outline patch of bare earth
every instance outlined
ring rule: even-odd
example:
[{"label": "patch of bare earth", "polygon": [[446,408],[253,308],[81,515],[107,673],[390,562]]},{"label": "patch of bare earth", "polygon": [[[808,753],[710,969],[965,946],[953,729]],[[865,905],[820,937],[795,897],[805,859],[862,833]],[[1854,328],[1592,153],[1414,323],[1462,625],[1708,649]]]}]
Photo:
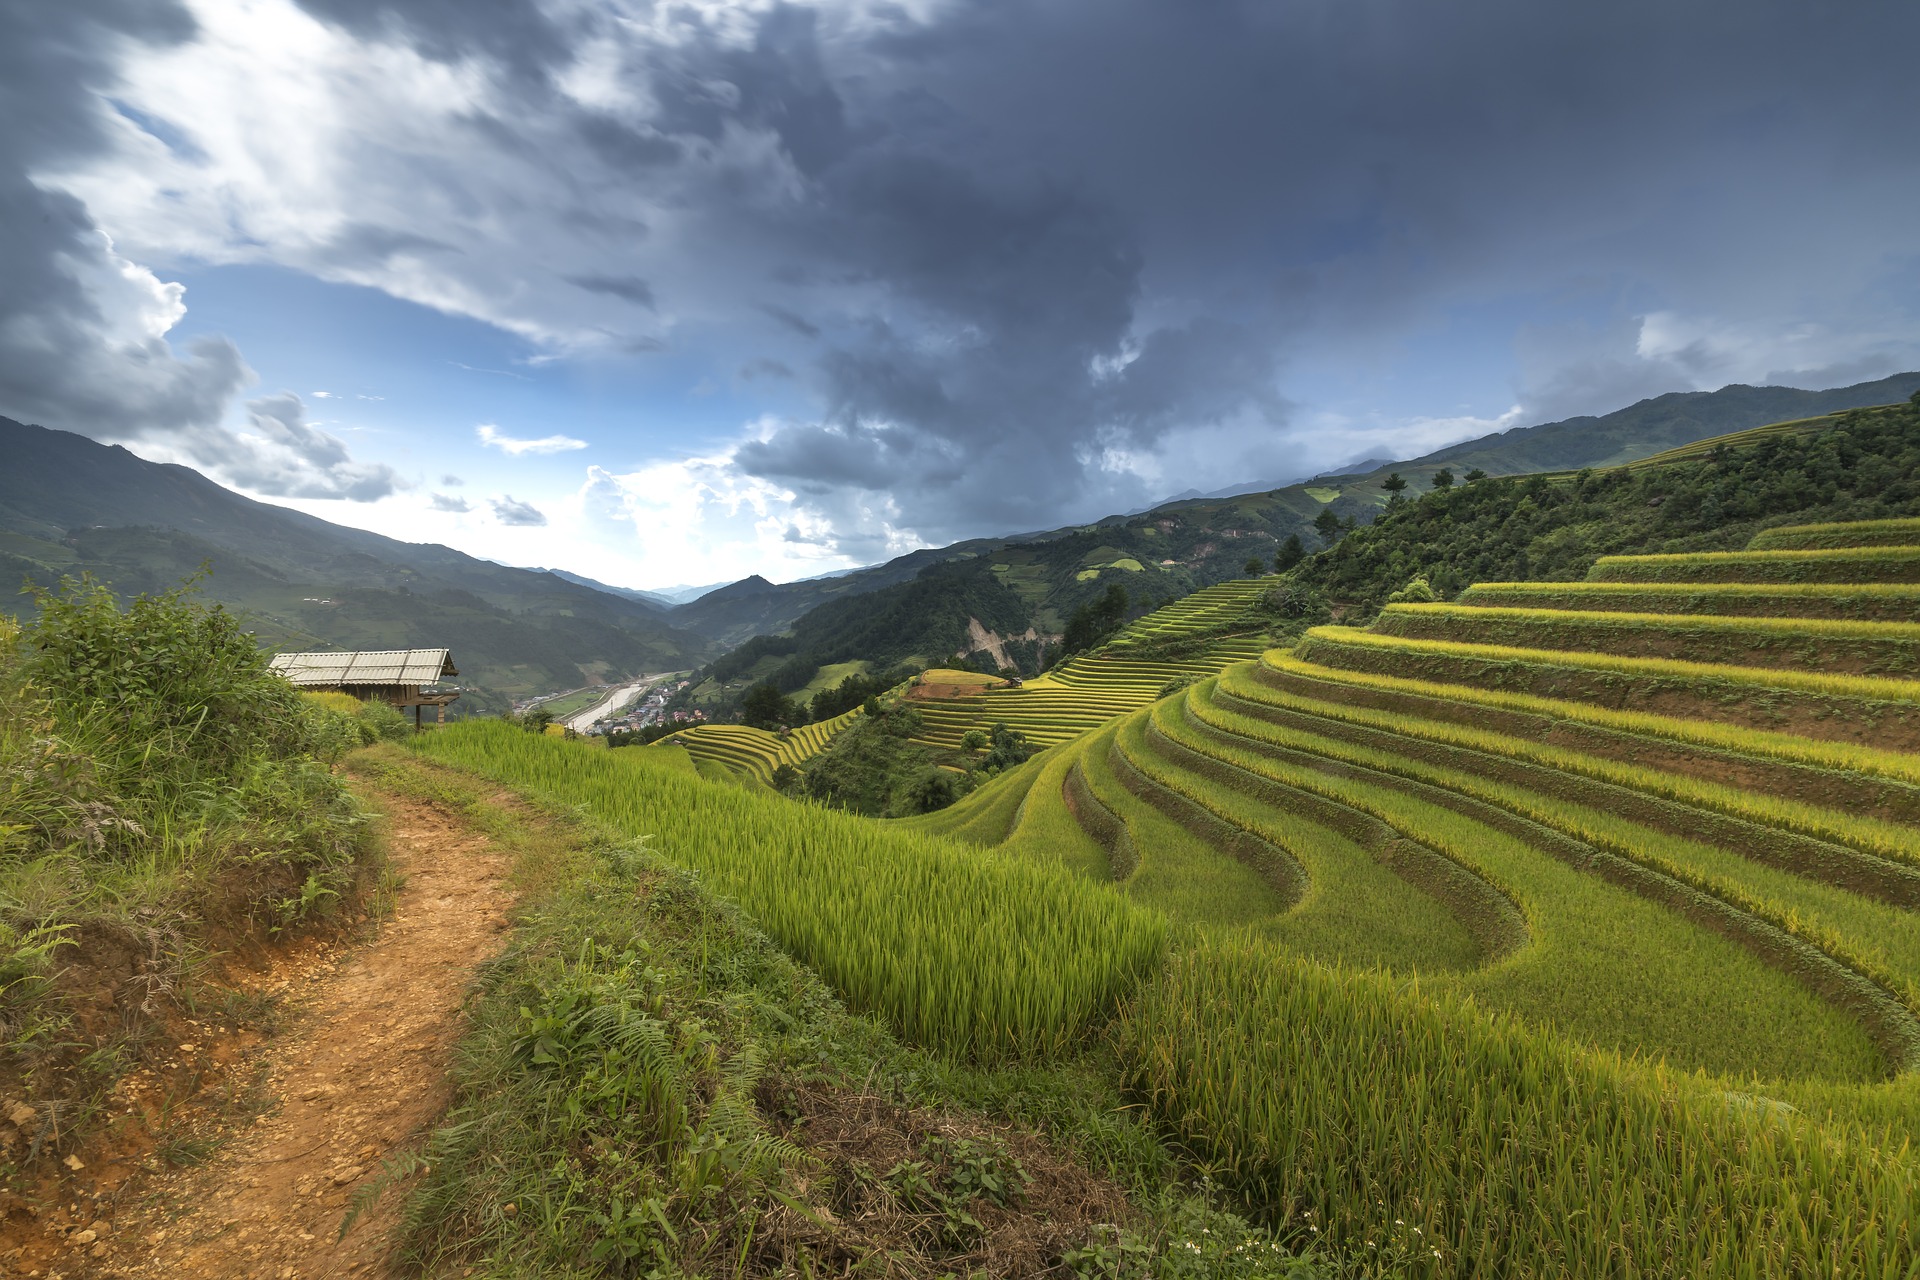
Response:
[{"label": "patch of bare earth", "polygon": [[306,972],[296,1030],[259,1048],[258,1069],[274,1104],[201,1166],[155,1176],[142,1189],[141,1202],[86,1232],[69,1232],[63,1261],[43,1273],[52,1276],[276,1280],[385,1276],[399,1195],[387,1196],[339,1238],[351,1195],[388,1157],[418,1142],[450,1100],[450,1058],[464,1026],[463,999],[477,965],[500,950],[508,924],[507,859],[478,834],[428,804],[392,797],[392,859],[405,879],[392,916],[374,939]]}]

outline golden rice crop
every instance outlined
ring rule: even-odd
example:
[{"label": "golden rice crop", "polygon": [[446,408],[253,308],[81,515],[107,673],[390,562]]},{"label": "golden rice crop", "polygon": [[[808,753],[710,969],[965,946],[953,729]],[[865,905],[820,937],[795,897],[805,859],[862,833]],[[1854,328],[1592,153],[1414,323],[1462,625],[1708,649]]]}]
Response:
[{"label": "golden rice crop", "polygon": [[1907,518],[1783,526],[1761,531],[1750,540],[1747,550],[1807,550],[1920,545],[1920,519]]},{"label": "golden rice crop", "polygon": [[958,844],[754,791],[712,785],[654,762],[644,750],[595,751],[484,720],[457,725],[417,740],[423,753],[586,810],[615,829],[651,839],[660,854],[703,873],[718,891],[737,900],[783,946],[823,975],[854,1006],[882,1013],[916,1041],[980,1058],[1058,1050],[1115,1007],[1157,963],[1166,927],[1163,918],[1054,868],[991,856]]},{"label": "golden rice crop", "polygon": [[1135,1086],[1178,1126],[1212,1166],[1246,1188],[1299,1235],[1365,1258],[1391,1247],[1403,1258],[1394,1273],[1430,1277],[1911,1277],[1920,1269],[1913,1224],[1920,1221],[1920,1174],[1907,1154],[1844,1141],[1764,1098],[1721,1092],[1699,1080],[1587,1051],[1460,999],[1435,995],[1398,978],[1324,967],[1252,940],[1201,937],[1182,949],[1123,1019],[1121,1040]]},{"label": "golden rice crop", "polygon": [[1221,685],[1239,697],[1295,708],[1304,713],[1527,762],[1764,824],[1843,844],[1889,858],[1920,864],[1920,833],[1906,825],[1825,808],[1779,796],[1501,734],[1468,725],[1305,697],[1261,686],[1243,679]]},{"label": "golden rice crop", "polygon": [[1600,557],[1589,570],[1589,581],[1825,582],[1830,583],[1911,582],[1920,580],[1920,548],[1902,546],[1819,550],[1767,550],[1715,553],[1688,553]]},{"label": "golden rice crop", "polygon": [[1303,638],[1302,651],[1311,658],[1319,645],[1419,654],[1432,654],[1494,662],[1527,663],[1699,684],[1778,689],[1871,701],[1920,703],[1920,681],[1690,662],[1674,659],[1633,657],[1596,653],[1404,638],[1345,627],[1325,626],[1310,629]]},{"label": "golden rice crop", "polygon": [[1312,679],[1541,715],[1667,740],[1920,784],[1920,756],[1847,743],[1817,740],[1786,733],[1637,711],[1617,710],[1583,702],[1336,668],[1305,660],[1291,651],[1271,651],[1262,660],[1274,670]]},{"label": "golden rice crop", "polygon": [[1700,615],[1759,616],[1897,621],[1920,621],[1920,584],[1572,582],[1483,582],[1466,588],[1454,602],[1463,605]]}]

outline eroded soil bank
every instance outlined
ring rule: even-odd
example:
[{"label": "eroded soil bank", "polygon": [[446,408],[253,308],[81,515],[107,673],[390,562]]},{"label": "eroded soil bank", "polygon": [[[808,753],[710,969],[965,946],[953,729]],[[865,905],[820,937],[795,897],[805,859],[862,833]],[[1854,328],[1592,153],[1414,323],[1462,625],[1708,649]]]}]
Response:
[{"label": "eroded soil bank", "polygon": [[197,1166],[132,1179],[97,1218],[79,1210],[46,1212],[45,1244],[7,1263],[6,1274],[85,1280],[92,1277],[164,1277],[192,1280],[384,1276],[398,1194],[381,1198],[342,1239],[338,1233],[355,1190],[378,1175],[381,1162],[417,1143],[447,1105],[451,1056],[464,1026],[462,1004],[477,965],[500,951],[509,923],[508,859],[477,833],[426,802],[387,793],[392,863],[403,880],[391,916],[369,942],[336,951],[294,950],[280,958],[268,985],[285,981],[294,1011],[289,1032],[235,1056],[226,1073],[263,1093],[264,1109]]}]

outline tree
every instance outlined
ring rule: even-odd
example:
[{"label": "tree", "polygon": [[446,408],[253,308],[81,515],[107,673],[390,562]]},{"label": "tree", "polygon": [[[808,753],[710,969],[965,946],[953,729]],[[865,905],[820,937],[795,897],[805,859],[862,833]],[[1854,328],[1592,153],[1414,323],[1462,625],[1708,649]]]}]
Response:
[{"label": "tree", "polygon": [[1464,476],[1465,482],[1472,483],[1485,479],[1488,474],[1482,469],[1477,467],[1468,471]]},{"label": "tree", "polygon": [[783,762],[771,773],[770,782],[774,789],[783,793],[790,794],[797,789],[802,780],[802,775],[791,763]]},{"label": "tree", "polygon": [[953,774],[938,768],[933,768],[921,775],[909,788],[906,807],[913,813],[931,813],[951,805],[958,798],[958,787]]},{"label": "tree", "polygon": [[961,742],[961,749],[971,751],[985,749],[990,742],[987,733],[977,728],[967,730],[963,735]]},{"label": "tree", "polygon": [[981,769],[1002,769],[1023,763],[1032,756],[1034,750],[1021,733],[1010,730],[1004,722],[997,722],[990,728],[990,750],[981,763]]},{"label": "tree", "polygon": [[1256,577],[1264,575],[1267,571],[1267,564],[1260,557],[1249,557],[1244,566],[1244,570],[1248,576]]},{"label": "tree", "polygon": [[1323,509],[1315,519],[1313,525],[1326,547],[1331,547],[1336,543],[1345,530],[1343,522],[1330,506]]},{"label": "tree", "polygon": [[1391,593],[1387,599],[1387,603],[1436,603],[1439,598],[1424,573],[1411,578],[1404,587]]},{"label": "tree", "polygon": [[1388,493],[1389,506],[1403,500],[1403,492],[1408,486],[1408,482],[1396,472],[1391,472],[1381,483],[1381,488]]},{"label": "tree", "polygon": [[770,681],[763,681],[750,688],[741,701],[742,723],[770,731],[793,722],[797,717],[793,703]]},{"label": "tree", "polygon": [[1451,489],[1455,482],[1455,478],[1451,470],[1444,467],[1434,473],[1430,481],[1432,489],[1443,491]]},{"label": "tree", "polygon": [[1290,534],[1280,548],[1275,561],[1276,572],[1284,573],[1296,567],[1305,557],[1304,546],[1298,534]]},{"label": "tree", "polygon": [[1079,608],[1070,618],[1063,637],[1062,654],[1071,654],[1091,647],[1120,625],[1125,616],[1128,602],[1127,592],[1118,583],[1110,584],[1102,597]]}]

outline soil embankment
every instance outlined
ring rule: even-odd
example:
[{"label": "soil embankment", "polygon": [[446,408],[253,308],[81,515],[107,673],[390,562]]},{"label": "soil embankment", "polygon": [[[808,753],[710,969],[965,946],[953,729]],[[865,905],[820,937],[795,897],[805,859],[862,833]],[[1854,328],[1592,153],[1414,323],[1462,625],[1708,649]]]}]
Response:
[{"label": "soil embankment", "polygon": [[338,1232],[354,1190],[378,1175],[381,1162],[417,1143],[447,1105],[451,1057],[464,1025],[462,1001],[477,965],[500,951],[508,925],[507,859],[478,834],[426,803],[390,795],[392,858],[405,879],[392,916],[375,938],[311,978],[298,1028],[264,1049],[275,1106],[198,1168],[166,1174],[149,1188],[148,1207],[104,1237],[106,1256],[95,1259],[89,1243],[76,1249],[66,1276],[170,1277],[180,1280],[313,1280],[386,1276],[399,1191],[386,1195],[341,1239]]}]

